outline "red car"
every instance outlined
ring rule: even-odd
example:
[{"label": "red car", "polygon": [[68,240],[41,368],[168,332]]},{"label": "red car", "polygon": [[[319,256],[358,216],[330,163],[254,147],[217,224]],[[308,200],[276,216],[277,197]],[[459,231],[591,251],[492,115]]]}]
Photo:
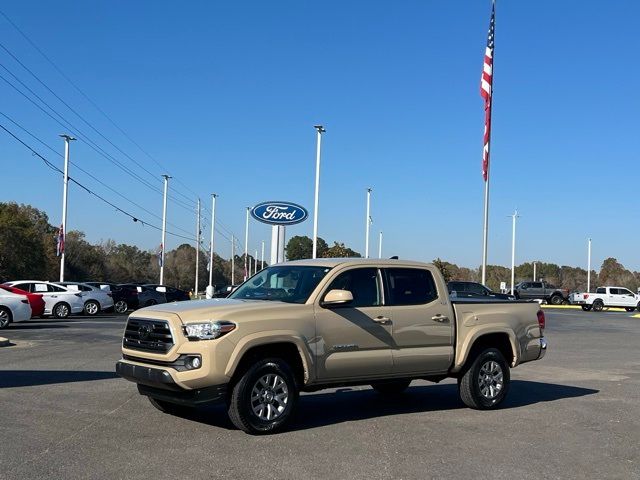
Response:
[{"label": "red car", "polygon": [[9,286],[4,285],[0,285],[0,288],[15,294],[22,295],[26,296],[29,302],[32,312],[32,317],[38,317],[44,314],[45,304],[42,294],[30,293],[20,289]]}]

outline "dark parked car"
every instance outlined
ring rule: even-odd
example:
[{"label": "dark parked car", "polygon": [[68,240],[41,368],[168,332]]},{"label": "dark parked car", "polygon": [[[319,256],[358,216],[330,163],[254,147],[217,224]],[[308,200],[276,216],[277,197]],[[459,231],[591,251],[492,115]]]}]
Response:
[{"label": "dark parked car", "polygon": [[463,281],[452,281],[447,284],[449,293],[452,294],[454,291],[457,298],[488,299],[486,300],[495,299],[515,300],[515,296],[491,291],[491,290],[479,283]]},{"label": "dark parked car", "polygon": [[239,285],[229,285],[227,286],[223,286],[215,289],[213,296],[213,298],[225,298],[229,296],[238,286]]},{"label": "dark parked car", "polygon": [[156,284],[146,284],[142,287],[145,287],[151,289],[158,293],[164,298],[164,302],[157,302],[160,303],[165,303],[181,301],[190,300],[189,292],[172,287],[164,285]]},{"label": "dark parked car", "polygon": [[166,301],[164,294],[158,292],[153,288],[138,284],[130,283],[117,285],[126,291],[129,296],[131,302],[129,308],[136,309],[158,304],[165,303]]},{"label": "dark parked car", "polygon": [[545,300],[549,303],[556,305],[560,305],[567,301],[568,301],[569,291],[566,289],[561,289],[554,286],[543,281],[537,282],[521,282],[515,286],[515,293],[517,298],[526,299],[541,299]]},{"label": "dark parked car", "polygon": [[100,282],[91,281],[83,283],[111,293],[114,303],[114,311],[119,314],[124,314],[130,309],[136,309],[138,306],[138,300],[137,291],[124,288],[118,284],[107,282]]}]

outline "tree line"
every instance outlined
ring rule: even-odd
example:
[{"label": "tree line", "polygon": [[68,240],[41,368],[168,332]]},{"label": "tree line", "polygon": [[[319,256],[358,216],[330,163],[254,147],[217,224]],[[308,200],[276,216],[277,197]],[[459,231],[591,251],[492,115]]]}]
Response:
[{"label": "tree line", "polygon": [[[59,278],[59,259],[56,255],[56,239],[58,228],[50,225],[47,214],[31,206],[0,202],[0,282],[23,279],[53,280]],[[110,240],[94,244],[87,241],[83,232],[68,231],[65,240],[65,278],[71,281],[109,281],[117,283],[136,282],[156,283],[160,275],[157,252]],[[187,290],[194,289],[196,248],[186,243],[166,253],[164,273],[166,284]],[[571,291],[585,291],[587,284],[587,271],[582,268],[537,262],[536,277]],[[635,291],[640,287],[640,272],[629,271],[614,258],[606,258],[599,272],[591,270],[591,289],[599,285],[620,285]],[[442,272],[446,280],[480,281],[480,268],[466,268],[437,258],[433,262]],[[286,244],[286,258],[290,260],[312,258],[312,239],[306,236],[294,236]],[[360,253],[339,242],[329,246],[323,238],[317,238],[317,257],[361,257]],[[213,285],[220,286],[231,284],[231,262],[213,253]],[[498,291],[501,282],[510,282],[511,273],[509,268],[497,265],[487,265],[487,287]],[[199,259],[199,291],[204,290],[208,282],[208,252],[201,252]],[[527,262],[515,267],[516,282],[533,279],[533,263]],[[234,277],[238,284],[244,276],[244,256],[236,256]],[[255,259],[249,255],[248,261],[253,263]]]}]

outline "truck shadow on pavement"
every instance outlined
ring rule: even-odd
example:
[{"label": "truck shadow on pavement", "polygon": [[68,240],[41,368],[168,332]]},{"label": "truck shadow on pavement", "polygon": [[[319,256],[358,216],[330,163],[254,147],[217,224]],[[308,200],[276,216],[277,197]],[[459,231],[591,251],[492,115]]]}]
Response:
[{"label": "truck shadow on pavement", "polygon": [[[382,395],[370,389],[361,390],[342,388],[334,392],[304,394],[300,398],[296,416],[288,431],[302,430],[321,427],[346,422],[395,415],[425,412],[453,410],[467,408],[459,399],[457,385],[453,384],[419,385],[411,387],[404,393],[396,395]],[[500,408],[502,410],[522,407],[538,403],[597,394],[599,390],[573,386],[518,380],[512,380],[508,396]],[[214,406],[194,412],[183,418],[227,429],[234,428],[226,417],[223,406]]]},{"label": "truck shadow on pavement", "polygon": [[0,388],[8,388],[32,386],[46,385],[64,383],[92,381],[119,378],[115,372],[93,371],[68,371],[46,370],[0,370]]}]

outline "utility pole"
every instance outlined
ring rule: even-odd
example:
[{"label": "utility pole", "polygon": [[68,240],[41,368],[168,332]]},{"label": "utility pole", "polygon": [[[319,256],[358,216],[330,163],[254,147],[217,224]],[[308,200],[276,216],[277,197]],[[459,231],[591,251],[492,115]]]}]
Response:
[{"label": "utility pole", "polygon": [[207,289],[210,294],[209,297],[213,296],[214,291],[212,283],[213,271],[214,238],[215,218],[216,202],[217,194],[213,193],[211,194],[212,200],[212,205],[211,228],[210,239],[209,272],[209,280]]},{"label": "utility pole", "polygon": [[160,270],[160,276],[159,283],[163,286],[164,274],[165,255],[166,245],[165,246],[166,239],[166,224],[167,204],[168,182],[171,177],[165,174],[161,176],[164,178],[163,208],[162,233],[161,247]]},{"label": "utility pole", "polygon": [[370,198],[372,189],[367,187],[366,217],[366,223],[365,246],[365,258],[369,258],[369,245],[370,227],[371,223],[370,208]]},{"label": "utility pole", "polygon": [[197,200],[197,209],[196,242],[196,257],[195,276],[195,280],[194,297],[197,298],[198,289],[199,283],[199,260],[200,242],[201,230],[200,226],[201,208],[200,197]]},{"label": "utility pole", "polygon": [[589,238],[588,241],[588,258],[587,279],[587,292],[590,292],[591,269],[591,238]]},{"label": "utility pole", "polygon": [[264,269],[264,260],[265,246],[265,242],[264,239],[261,243],[261,270]]},{"label": "utility pole", "polygon": [[66,241],[67,223],[68,186],[68,180],[69,178],[68,173],[70,153],[70,142],[77,139],[66,134],[59,135],[64,139],[65,143],[64,169],[63,188],[62,221],[58,240],[61,260],[60,261],[60,282],[64,282],[65,258],[65,249],[64,245]]},{"label": "utility pole", "polygon": [[321,143],[322,133],[327,132],[322,125],[315,125],[314,127],[317,131],[317,147],[316,164],[315,187],[314,210],[313,237],[312,259],[317,258],[317,248],[318,226],[319,191],[320,164],[321,154]]},{"label": "utility pole", "polygon": [[515,268],[515,250],[516,228],[516,220],[518,217],[517,208],[512,216],[511,214],[512,220],[512,250],[511,283],[511,295],[515,294],[514,293]]},{"label": "utility pole", "polygon": [[248,252],[249,230],[249,221],[250,207],[246,207],[246,218],[245,235],[244,258],[244,281],[246,281],[248,277]]},{"label": "utility pole", "polygon": [[231,241],[231,247],[232,251],[231,256],[231,284],[235,286],[235,238],[232,234]]},{"label": "utility pole", "polygon": [[536,271],[537,263],[535,260],[533,263],[533,280],[535,283],[536,279]]},{"label": "utility pole", "polygon": [[381,259],[382,257],[382,247],[383,237],[383,233],[381,230],[379,233],[379,243],[378,254],[378,258]]}]

